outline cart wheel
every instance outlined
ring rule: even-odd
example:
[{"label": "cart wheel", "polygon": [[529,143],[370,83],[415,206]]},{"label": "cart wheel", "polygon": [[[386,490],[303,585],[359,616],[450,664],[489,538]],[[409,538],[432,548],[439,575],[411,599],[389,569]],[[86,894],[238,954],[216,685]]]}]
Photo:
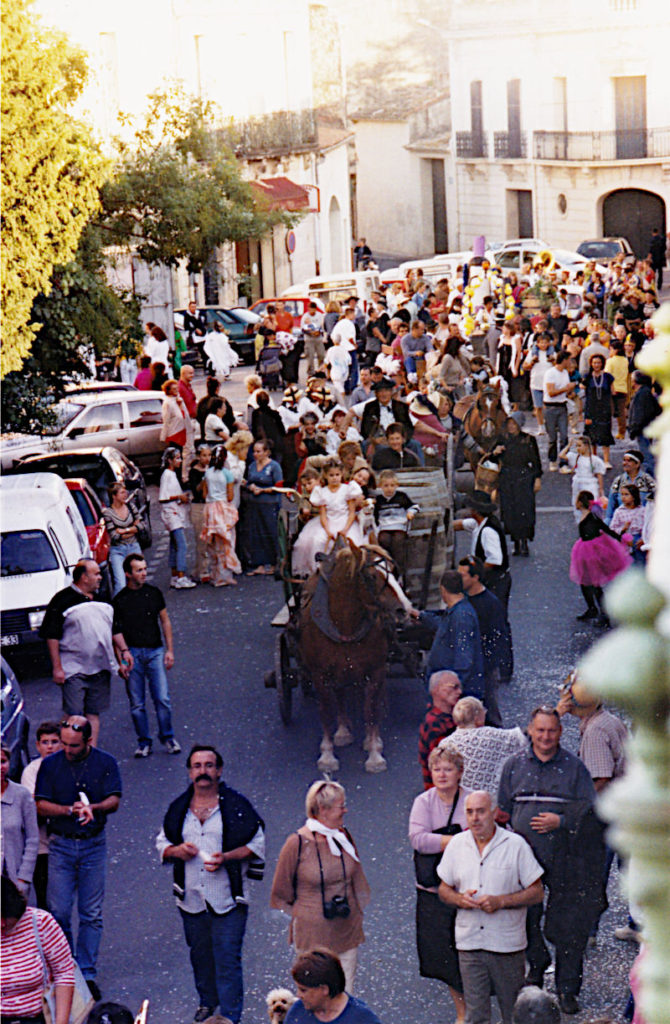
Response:
[{"label": "cart wheel", "polygon": [[283,724],[290,725],[292,718],[292,691],[296,683],[296,672],[291,667],[291,660],[286,635],[282,633],[278,639],[275,650],[275,674],[280,714]]}]

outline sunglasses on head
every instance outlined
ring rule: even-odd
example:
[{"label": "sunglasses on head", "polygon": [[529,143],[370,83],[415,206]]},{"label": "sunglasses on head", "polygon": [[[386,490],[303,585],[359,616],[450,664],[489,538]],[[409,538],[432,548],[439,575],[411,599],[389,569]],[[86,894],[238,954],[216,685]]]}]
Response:
[{"label": "sunglasses on head", "polygon": [[60,721],[60,728],[68,728],[76,732],[84,732],[88,723],[84,724],[76,723],[72,723],[67,720]]}]

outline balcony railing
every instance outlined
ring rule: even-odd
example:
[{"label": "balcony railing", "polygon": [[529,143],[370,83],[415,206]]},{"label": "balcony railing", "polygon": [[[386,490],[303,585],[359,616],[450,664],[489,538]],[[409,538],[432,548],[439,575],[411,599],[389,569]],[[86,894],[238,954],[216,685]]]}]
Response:
[{"label": "balcony railing", "polygon": [[533,133],[533,156],[539,160],[591,161],[628,160],[664,157],[670,156],[670,127],[657,129],[632,129],[596,132],[551,132],[539,131]]},{"label": "balcony railing", "polygon": [[525,159],[527,156],[527,137],[525,132],[494,132],[494,155],[495,159]]},{"label": "balcony railing", "polygon": [[456,145],[457,157],[465,159],[472,158],[486,158],[488,154],[487,136],[481,132],[475,132],[461,131],[456,133]]},{"label": "balcony railing", "polygon": [[297,111],[281,111],[237,122],[232,122],[216,132],[219,142],[228,146],[240,157],[268,157],[317,148],[318,143],[317,126],[313,110]]}]

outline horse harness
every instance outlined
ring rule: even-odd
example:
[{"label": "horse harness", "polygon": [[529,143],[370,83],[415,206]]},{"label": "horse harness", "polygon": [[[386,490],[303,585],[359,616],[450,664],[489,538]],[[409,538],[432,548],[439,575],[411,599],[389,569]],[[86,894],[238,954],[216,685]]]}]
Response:
[{"label": "horse harness", "polygon": [[[305,601],[303,608],[309,607],[311,619],[320,631],[329,639],[337,644],[352,643],[359,643],[368,635],[377,621],[378,615],[367,610],[363,616],[356,630],[350,634],[343,634],[331,618],[329,603],[329,590],[330,580],[335,564],[335,559],[331,556],[321,560],[319,567],[319,576],[314,593]],[[366,587],[376,599],[378,595],[373,591],[374,583],[364,570],[361,574]],[[383,559],[379,559],[372,563],[372,567],[380,565]],[[381,605],[376,601],[377,613],[382,611]]]}]

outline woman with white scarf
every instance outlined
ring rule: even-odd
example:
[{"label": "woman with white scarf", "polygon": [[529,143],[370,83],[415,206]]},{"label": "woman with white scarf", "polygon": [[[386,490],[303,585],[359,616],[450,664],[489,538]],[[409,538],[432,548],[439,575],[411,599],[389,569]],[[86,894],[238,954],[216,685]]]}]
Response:
[{"label": "woman with white scarf", "polygon": [[358,947],[364,940],[363,927],[363,911],[369,900],[370,890],[353,840],[343,825],[346,803],[345,789],[337,782],[321,781],[310,786],[306,798],[307,821],[299,830],[288,837],[280,853],[272,885],[271,906],[290,914],[289,942],[293,944],[298,954],[316,947],[326,947],[338,955],[345,973],[347,993],[353,993]]}]

